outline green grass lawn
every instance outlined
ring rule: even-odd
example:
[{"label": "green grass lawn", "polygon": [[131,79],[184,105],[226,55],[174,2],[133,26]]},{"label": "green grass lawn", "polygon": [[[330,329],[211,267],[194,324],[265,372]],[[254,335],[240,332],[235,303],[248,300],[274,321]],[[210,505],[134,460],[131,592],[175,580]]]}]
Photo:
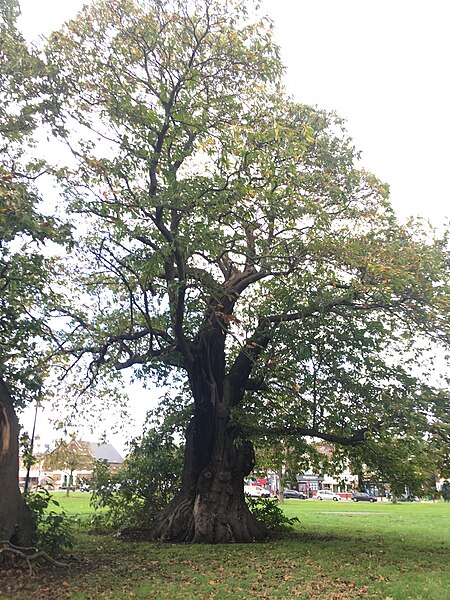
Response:
[{"label": "green grass lawn", "polygon": [[52,492],[52,498],[57,502],[59,506],[51,505],[50,508],[56,512],[63,510],[69,515],[73,517],[78,516],[83,519],[87,519],[95,509],[91,505],[91,494],[84,492],[70,492],[69,496],[66,496],[66,492],[60,491],[62,492]]},{"label": "green grass lawn", "polygon": [[[99,598],[182,599],[215,600],[260,598],[277,599],[298,598],[328,600],[349,600],[359,598],[375,598],[399,600],[417,598],[443,600],[450,599],[450,503],[379,503],[373,504],[344,502],[287,500],[284,509],[289,516],[297,516],[300,520],[293,535],[286,539],[261,544],[204,546],[190,546],[149,543],[128,543],[111,536],[102,536],[79,532],[76,556],[68,572],[46,567],[38,571],[10,598]],[[89,494],[75,494],[67,499],[60,497],[61,503],[72,513],[89,511]]]},{"label": "green grass lawn", "polygon": [[66,513],[72,516],[76,515],[85,518],[87,518],[94,510],[90,503],[91,495],[90,493],[82,492],[71,492],[68,497],[65,492],[52,492],[52,498],[59,504],[59,508],[53,505],[51,508],[56,511],[64,509]]}]

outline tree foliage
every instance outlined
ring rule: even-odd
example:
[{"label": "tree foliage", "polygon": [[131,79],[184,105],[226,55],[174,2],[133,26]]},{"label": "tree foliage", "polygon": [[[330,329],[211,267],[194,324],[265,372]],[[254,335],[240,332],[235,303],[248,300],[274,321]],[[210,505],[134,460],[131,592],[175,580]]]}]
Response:
[{"label": "tree foliage", "polygon": [[60,299],[48,284],[55,278],[55,261],[45,249],[46,242],[64,243],[67,239],[68,229],[51,215],[44,212],[41,207],[41,199],[35,182],[47,170],[44,161],[33,159],[33,133],[37,126],[39,103],[32,86],[42,77],[43,65],[38,56],[29,49],[16,27],[15,21],[19,13],[18,4],[15,0],[2,1],[0,16],[0,314],[0,376],[8,385],[17,407],[39,395],[46,369],[41,339],[51,339],[48,321],[52,310]]},{"label": "tree foliage", "polygon": [[27,506],[31,513],[36,524],[36,537],[35,542],[40,549],[48,552],[54,555],[60,555],[73,548],[75,544],[75,538],[73,534],[75,519],[69,517],[65,511],[60,509],[60,505],[53,495],[47,490],[43,488],[39,488],[31,492],[28,492],[25,496],[25,501]]},{"label": "tree foliage", "polygon": [[40,198],[34,181],[46,170],[43,161],[32,159],[32,141],[37,122],[39,100],[33,87],[42,75],[43,62],[28,47],[16,27],[19,6],[17,0],[5,0],[0,3],[0,448],[0,483],[4,492],[0,509],[0,537],[8,541],[13,534],[28,546],[32,540],[34,525],[20,495],[18,485],[18,450],[19,424],[15,410],[31,400],[40,398],[43,393],[43,385],[48,366],[46,341],[53,340],[48,320],[59,297],[49,286],[54,274],[54,261],[45,255],[45,244],[50,241],[61,243],[67,239],[68,230],[55,219],[41,211]]},{"label": "tree foliage", "polygon": [[[133,440],[130,445],[130,452],[120,470],[115,473],[110,472],[107,464],[97,461],[91,482],[92,490],[92,500],[95,506],[107,509],[107,524],[116,528],[133,527],[148,528],[159,511],[166,507],[180,487],[183,458],[183,448],[174,444],[170,431],[166,431],[164,427],[151,427],[144,432],[142,436]],[[99,518],[105,520],[105,513],[100,513]]]}]

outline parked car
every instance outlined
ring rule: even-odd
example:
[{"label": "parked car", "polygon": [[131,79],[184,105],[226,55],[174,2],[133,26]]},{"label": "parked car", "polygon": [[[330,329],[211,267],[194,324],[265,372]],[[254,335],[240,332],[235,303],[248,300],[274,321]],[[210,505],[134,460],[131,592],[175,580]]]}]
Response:
[{"label": "parked car", "polygon": [[316,499],[321,500],[327,500],[340,501],[341,497],[337,494],[333,492],[330,490],[319,490],[316,496]]},{"label": "parked car", "polygon": [[297,490],[291,489],[284,489],[283,494],[283,498],[288,498],[307,499],[307,495],[304,493]]},{"label": "parked car", "polygon": [[363,501],[372,502],[372,503],[377,501],[377,498],[376,498],[370,494],[362,492],[357,492],[352,494],[352,501],[356,502]]},{"label": "parked car", "polygon": [[255,486],[249,485],[245,485],[244,488],[244,493],[246,496],[253,497],[269,498],[270,496],[270,492],[266,489],[261,486],[257,485]]}]

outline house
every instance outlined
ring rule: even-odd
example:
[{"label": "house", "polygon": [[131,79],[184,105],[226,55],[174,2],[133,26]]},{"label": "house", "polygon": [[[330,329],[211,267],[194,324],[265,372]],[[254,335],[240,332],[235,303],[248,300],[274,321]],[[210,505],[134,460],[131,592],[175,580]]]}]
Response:
[{"label": "house", "polygon": [[[121,466],[124,460],[112,444],[102,444],[73,439],[68,442],[62,441],[51,451],[47,451],[36,456],[37,461],[29,471],[29,488],[50,484],[56,490],[67,487],[69,481],[76,483],[78,479],[90,479],[96,461],[106,461],[111,471],[116,472]],[[26,472],[22,457],[20,457],[19,480],[19,485],[23,488],[25,484]]]},{"label": "house", "polygon": [[116,472],[121,466],[124,460],[115,448],[110,444],[104,444],[90,443],[90,449],[96,460],[103,460],[107,462],[109,466],[111,472]]}]

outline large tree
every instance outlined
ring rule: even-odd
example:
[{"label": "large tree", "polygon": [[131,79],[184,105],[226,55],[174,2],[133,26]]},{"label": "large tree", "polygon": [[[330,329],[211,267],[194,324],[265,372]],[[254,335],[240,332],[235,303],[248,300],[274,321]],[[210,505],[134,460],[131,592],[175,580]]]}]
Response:
[{"label": "large tree", "polygon": [[448,343],[448,259],[446,239],[437,239],[419,224],[399,225],[389,203],[387,186],[357,166],[359,156],[337,116],[293,102],[283,91],[278,51],[271,38],[271,23],[253,20],[242,2],[214,0],[120,0],[93,3],[51,37],[46,49],[48,80],[44,90],[54,133],[68,143],[76,160],[68,166],[65,193],[72,210],[83,216],[84,253],[79,254],[75,271],[84,305],[78,307],[73,330],[64,344],[78,358],[90,356],[90,375],[94,380],[105,368],[132,369],[145,380],[175,372],[187,380],[194,408],[188,428],[181,490],[154,525],[153,538],[189,542],[239,542],[262,539],[266,532],[246,509],[242,481],[255,465],[250,433],[316,437],[348,448],[427,426],[435,413],[434,395],[411,372],[426,338]]},{"label": "large tree", "polygon": [[2,491],[2,500],[0,504],[0,539],[8,541],[12,536],[29,544],[33,534],[33,524],[23,502],[18,486],[19,424],[16,412],[27,403],[41,398],[46,371],[44,338],[49,339],[48,317],[50,308],[56,297],[47,286],[52,277],[52,260],[45,257],[44,243],[49,240],[61,241],[65,235],[55,219],[39,210],[40,199],[34,183],[44,169],[42,164],[31,160],[30,144],[35,124],[37,101],[28,85],[39,76],[42,64],[27,47],[23,38],[16,29],[16,20],[19,12],[16,0],[5,0],[0,3],[0,483]]}]

